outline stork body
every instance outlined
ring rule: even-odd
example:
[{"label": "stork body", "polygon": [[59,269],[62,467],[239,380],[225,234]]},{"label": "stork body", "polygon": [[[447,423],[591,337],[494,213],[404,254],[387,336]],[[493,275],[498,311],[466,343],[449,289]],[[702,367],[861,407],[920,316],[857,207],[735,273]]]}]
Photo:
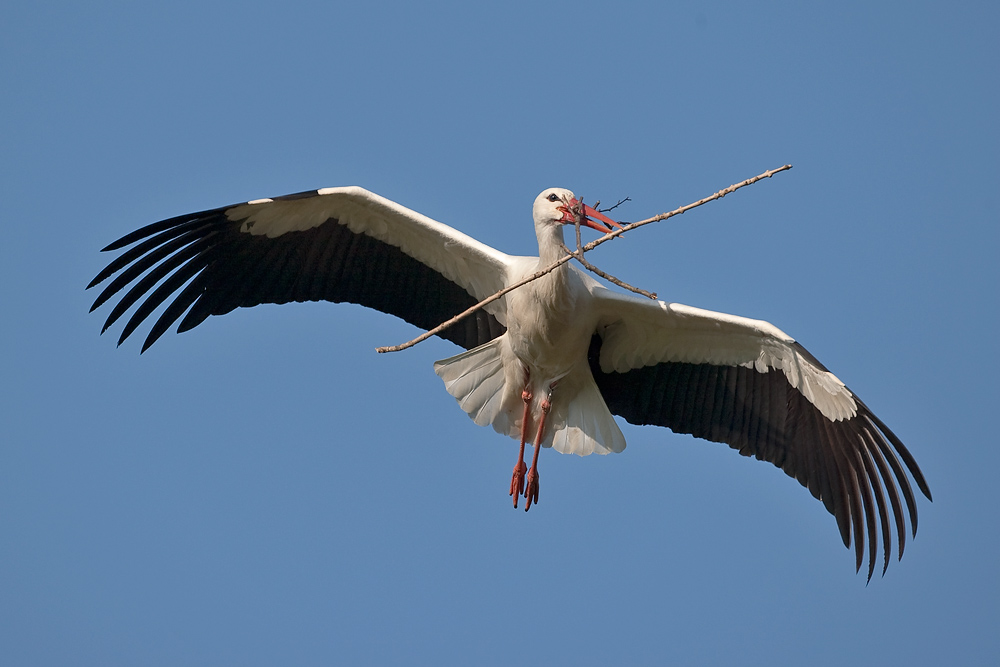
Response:
[{"label": "stork body", "polygon": [[[766,322],[620,294],[607,289],[576,267],[566,264],[512,292],[438,334],[467,350],[433,365],[446,387],[475,422],[520,440],[520,454],[512,476],[510,495],[527,497],[526,509],[538,499],[538,454],[542,446],[580,455],[623,451],[626,442],[613,414],[637,424],[654,424],[721,443],[778,466],[809,489],[836,518],[845,546],[854,542],[858,569],[864,558],[867,539],[870,579],[881,543],[886,571],[894,532],[900,557],[905,544],[907,513],[915,535],[918,514],[906,471],[929,499],[931,494],[915,461],[899,439],[850,390],[791,337]],[[317,300],[354,302],[393,314],[427,329],[562,257],[563,225],[576,221],[606,232],[614,222],[578,202],[570,191],[552,187],[538,195],[533,210],[539,257],[508,256],[442,224],[357,187],[326,189],[244,203],[164,220],[127,235],[104,250],[126,249],[88,287],[115,276],[93,304],[95,309],[130,286],[109,314],[104,331],[138,302],[119,339],[119,345],[163,303],[167,302],[147,336],[143,351],[179,319],[178,331],[190,330],[208,317],[259,304]],[[535,448],[530,471],[523,461],[527,444]]]}]

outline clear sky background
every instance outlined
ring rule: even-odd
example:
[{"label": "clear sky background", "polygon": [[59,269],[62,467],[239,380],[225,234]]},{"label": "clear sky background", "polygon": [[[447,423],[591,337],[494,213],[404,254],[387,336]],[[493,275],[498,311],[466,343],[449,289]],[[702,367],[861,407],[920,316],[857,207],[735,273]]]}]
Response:
[{"label": "clear sky background", "polygon": [[[996,3],[632,3],[196,3],[5,3],[0,31],[0,193],[3,203],[0,276],[0,652],[7,665],[519,664],[998,664],[1000,660],[1000,521],[997,517],[998,391],[1000,16]],[[545,186],[568,186],[591,202],[632,198],[617,216],[630,221],[666,211],[786,162],[793,170],[595,251],[592,262],[668,300],[771,321],[804,344],[901,436],[925,472],[936,501],[919,500],[920,528],[901,561],[866,586],[824,507],[778,469],[714,444],[650,427],[622,426],[630,446],[623,454],[582,458],[542,451],[540,506],[513,511],[507,491],[517,444],[467,419],[431,369],[458,348],[437,338],[401,354],[377,355],[373,348],[410,339],[416,330],[394,318],[351,305],[309,304],[239,310],[182,335],[169,334],[140,357],[141,336],[115,349],[119,328],[98,336],[109,308],[87,314],[95,293],[82,289],[110,258],[98,249],[141,225],[187,212],[325,186],[361,185],[511,253],[535,253],[529,205]]]}]

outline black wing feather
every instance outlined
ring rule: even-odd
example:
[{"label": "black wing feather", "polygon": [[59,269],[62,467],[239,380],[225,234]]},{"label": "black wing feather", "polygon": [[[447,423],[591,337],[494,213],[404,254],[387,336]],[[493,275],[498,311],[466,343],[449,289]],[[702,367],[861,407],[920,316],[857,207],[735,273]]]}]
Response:
[{"label": "black wing feather", "polygon": [[[905,471],[909,472],[922,492],[930,499],[930,489],[912,456],[899,439],[857,398],[858,413],[851,419],[831,422],[789,383],[780,369],[761,374],[753,368],[666,362],[627,371],[604,373],[599,366],[601,337],[594,334],[589,353],[590,368],[611,412],[634,424],[666,426],[676,432],[727,444],[742,454],[770,462],[801,483],[835,516],[845,546],[851,547],[853,534],[857,570],[864,562],[866,536],[868,541],[869,580],[874,572],[881,532],[884,574],[891,554],[890,511],[896,525],[900,558],[905,544],[905,516],[901,505],[906,504],[913,535],[917,527],[916,503]],[[796,350],[820,369],[827,370],[797,343]]]}]

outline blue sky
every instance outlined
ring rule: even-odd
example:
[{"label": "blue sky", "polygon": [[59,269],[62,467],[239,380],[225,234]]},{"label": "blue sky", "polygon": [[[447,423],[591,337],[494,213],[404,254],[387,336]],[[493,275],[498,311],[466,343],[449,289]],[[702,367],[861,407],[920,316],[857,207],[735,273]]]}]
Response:
[{"label": "blue sky", "polygon": [[[3,198],[0,424],[0,641],[6,664],[778,664],[995,664],[1000,658],[1000,533],[995,510],[998,298],[999,12],[994,3],[743,3],[334,3],[32,3],[8,5],[0,31],[0,194]],[[787,162],[794,170],[595,251],[590,261],[669,300],[770,321],[796,338],[852,388],[908,444],[928,479],[936,502],[919,501],[920,528],[902,560],[866,586],[823,506],[774,467],[663,429],[624,426],[625,453],[584,459],[543,451],[540,505],[527,514],[511,509],[506,491],[517,444],[471,422],[444,390],[431,365],[457,348],[437,339],[389,356],[373,349],[412,338],[412,326],[350,305],[310,304],[240,310],[182,335],[169,334],[140,357],[138,339],[115,349],[118,327],[103,337],[85,285],[109,260],[98,249],[139,225],[191,211],[325,186],[359,184],[511,253],[534,253],[530,202],[546,186],[567,186],[591,201],[632,197],[620,219],[646,218]]]}]

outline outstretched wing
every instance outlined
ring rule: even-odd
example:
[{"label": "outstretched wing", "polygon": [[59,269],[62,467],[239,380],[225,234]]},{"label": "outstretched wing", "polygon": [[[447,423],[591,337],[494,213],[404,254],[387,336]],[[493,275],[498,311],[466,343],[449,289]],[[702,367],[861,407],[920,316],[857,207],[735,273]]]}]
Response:
[{"label": "outstretched wing", "polygon": [[[115,276],[91,306],[93,311],[134,282],[108,315],[102,333],[137,303],[141,302],[126,324],[118,342],[122,342],[165,301],[171,300],[153,325],[141,349],[145,350],[179,319],[178,333],[191,329],[211,315],[223,315],[238,307],[308,301],[352,302],[392,314],[428,330],[503,287],[512,258],[464,234],[359,187],[339,187],[261,200],[176,217],[143,227],[104,248],[109,252],[131,246],[96,276],[87,289]],[[504,303],[496,302],[438,334],[468,349],[493,339],[504,331]]]},{"label": "outstretched wing", "polygon": [[866,531],[868,536],[869,580],[874,570],[879,539],[876,521],[880,522],[885,573],[891,554],[890,511],[896,526],[900,558],[905,546],[904,502],[915,535],[917,524],[916,503],[903,465],[927,498],[932,495],[917,464],[902,442],[866,405],[798,343],[769,323],[674,304],[638,299],[596,286],[593,291],[602,315],[601,326],[592,341],[589,360],[593,374],[610,410],[632,423],[665,426],[674,431],[729,445],[744,455],[771,462],[805,486],[835,516],[845,545],[850,547],[853,530],[858,570],[863,562]]}]

